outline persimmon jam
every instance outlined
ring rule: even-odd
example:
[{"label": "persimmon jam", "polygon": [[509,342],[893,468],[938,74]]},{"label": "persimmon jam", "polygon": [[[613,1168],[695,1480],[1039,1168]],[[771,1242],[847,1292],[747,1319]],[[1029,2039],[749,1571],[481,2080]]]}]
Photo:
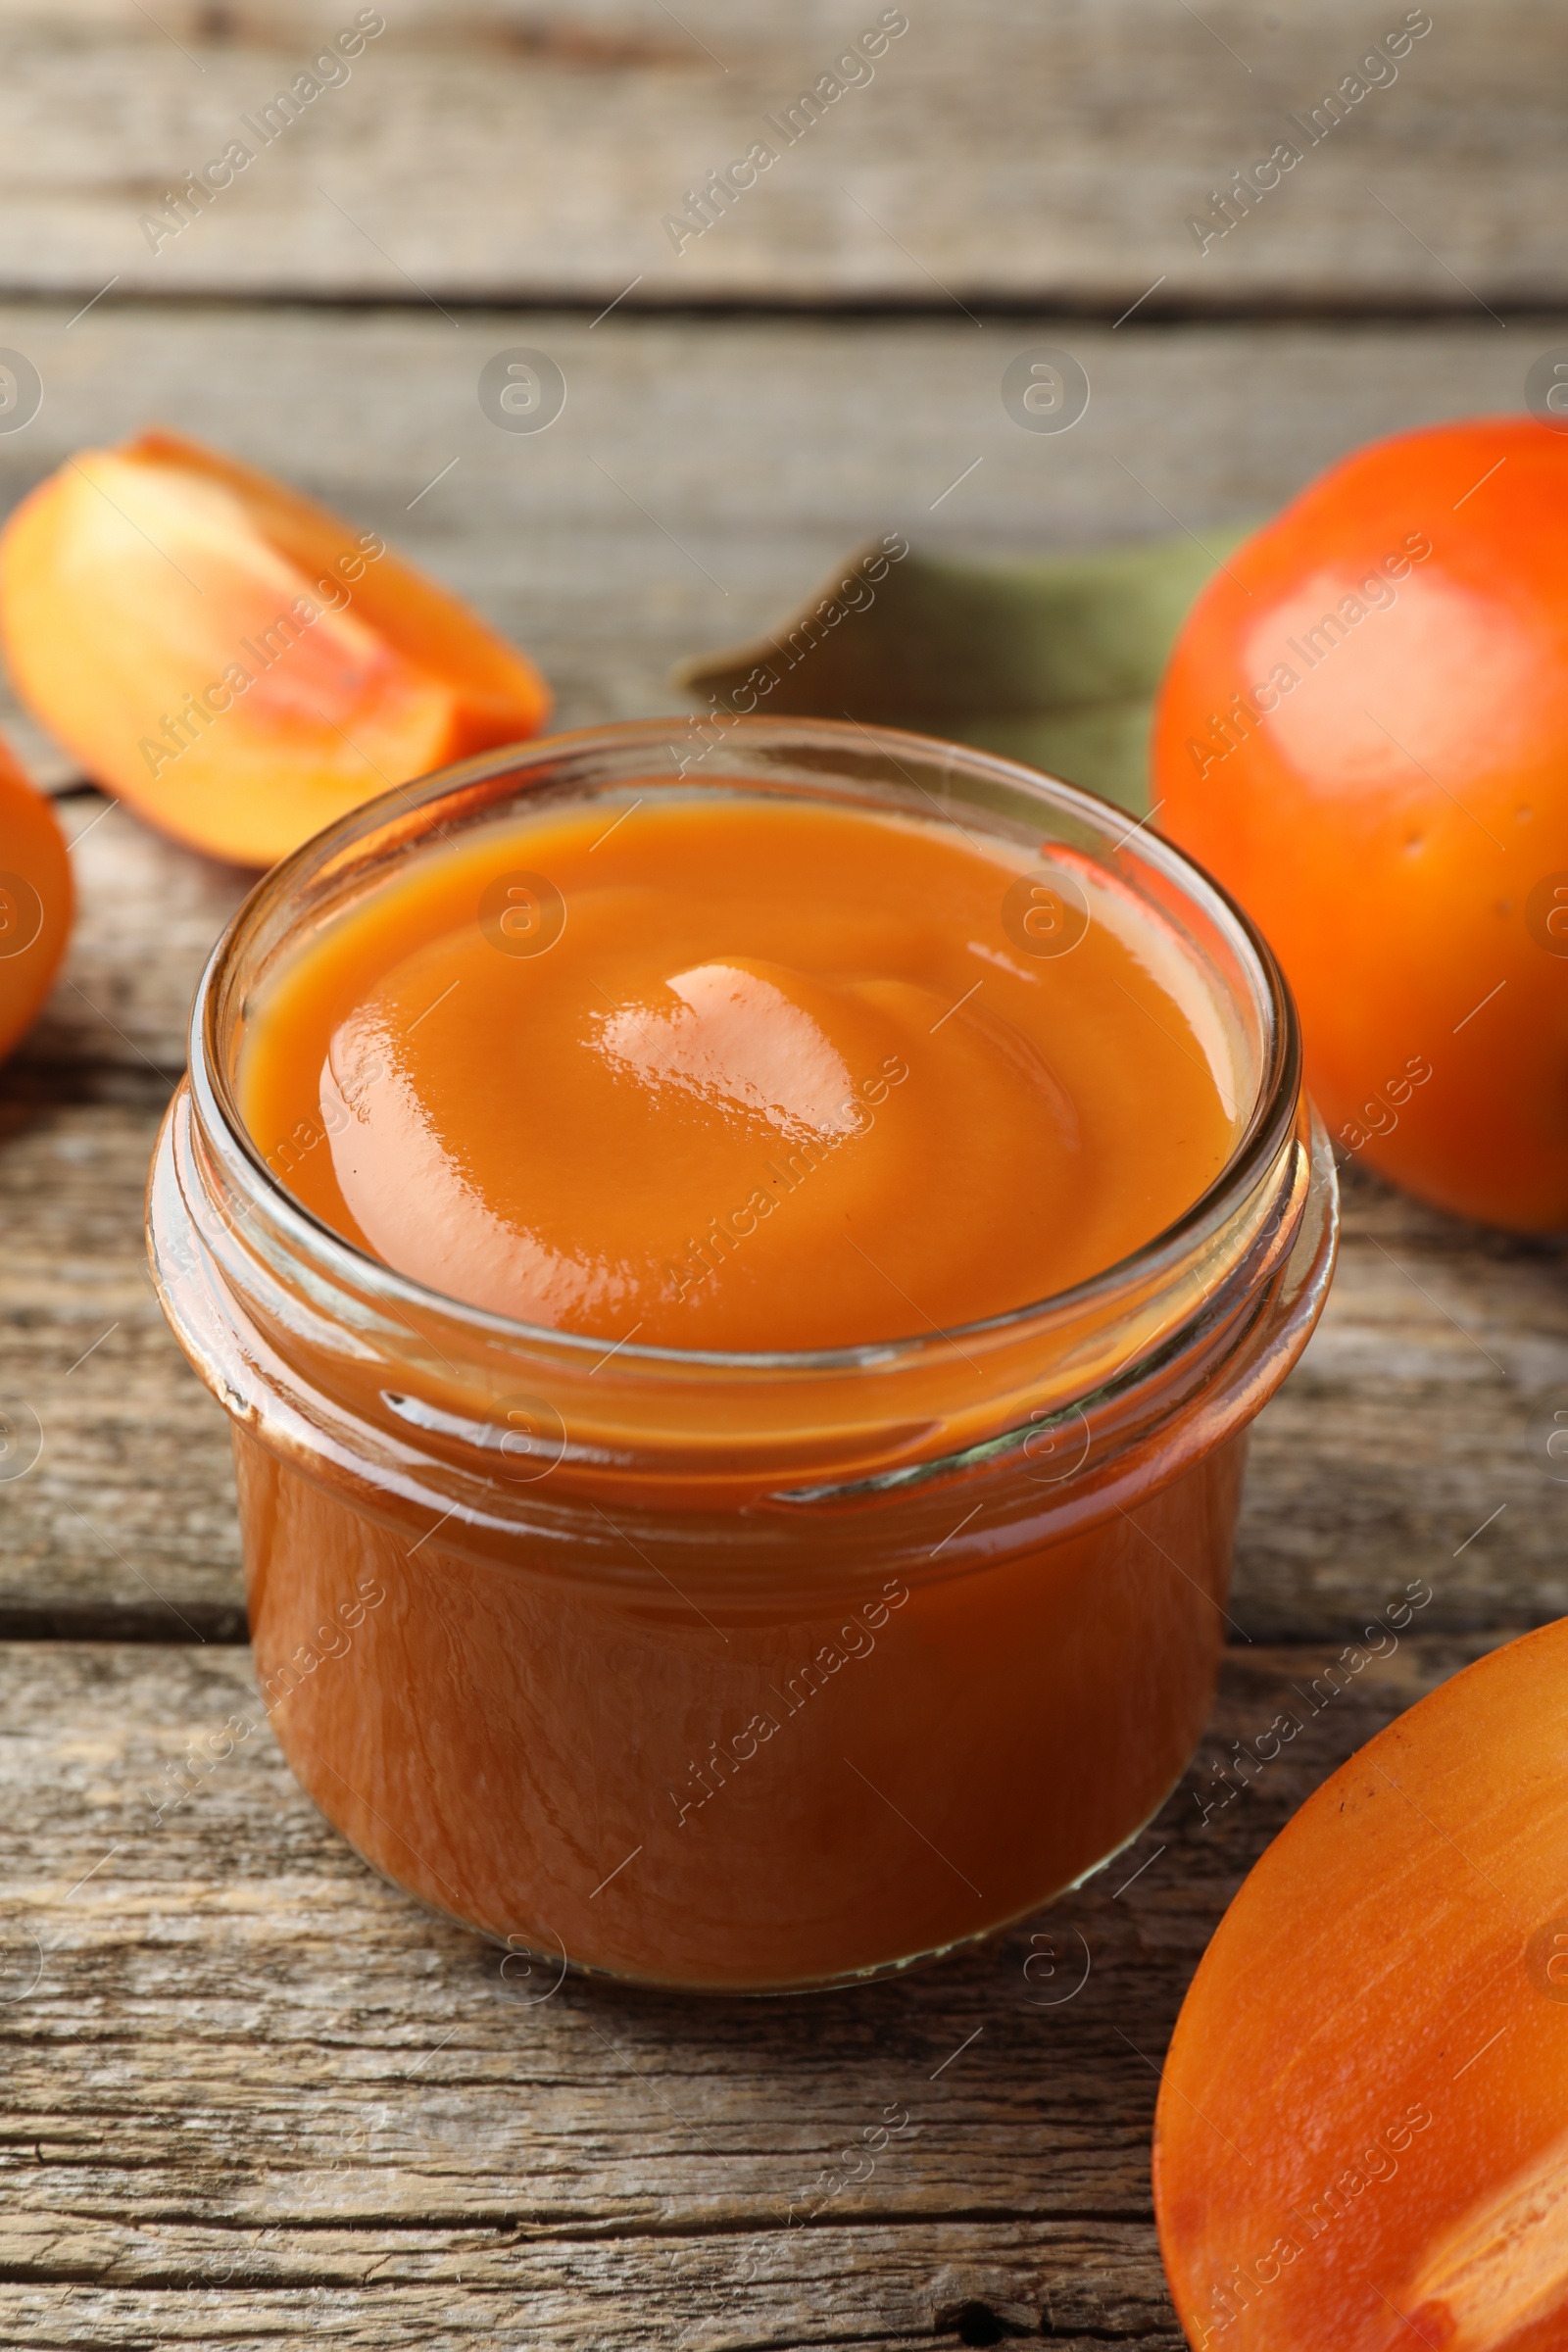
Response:
[{"label": "persimmon jam", "polygon": [[1296,1014],[1263,941],[1179,852],[1073,786],[964,747],[834,721],[741,717],[701,774],[670,774],[667,721],[622,722],[467,761],[341,819],[263,879],[208,965],[148,1191],[152,1265],[172,1328],[231,1423],[260,1703],[300,1782],[363,1856],[435,1909],[509,1945],[502,1976],[517,1999],[548,1999],[569,1967],[686,1989],[760,1992],[851,1984],[1003,1930],[1103,1865],[1165,1801],[1198,1742],[1214,1689],[1248,1426],[1306,1346],[1334,1261],[1333,1156],[1301,1092]]},{"label": "persimmon jam", "polygon": [[1055,851],[1051,874],[950,824],[764,793],[649,783],[607,800],[509,819],[445,846],[436,840],[288,952],[253,1002],[238,1076],[240,1112],[270,1166],[318,1220],[433,1291],[537,1327],[676,1348],[778,1352],[870,1344],[982,1321],[1064,1291],[1129,1256],[1177,1220],[1223,1169],[1239,1131],[1230,1059],[1210,997],[1173,936],[1101,867]]}]

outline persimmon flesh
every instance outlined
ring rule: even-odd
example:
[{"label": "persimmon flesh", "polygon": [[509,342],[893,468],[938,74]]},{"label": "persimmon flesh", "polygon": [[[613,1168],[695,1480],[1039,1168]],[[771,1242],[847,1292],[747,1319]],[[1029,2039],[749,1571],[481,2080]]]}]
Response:
[{"label": "persimmon flesh", "polygon": [[1448,424],[1369,445],[1331,468],[1217,570],[1184,624],[1161,690],[1153,749],[1161,828],[1221,880],[1258,921],[1283,963],[1302,1015],[1308,1082],[1342,1149],[1442,1207],[1519,1231],[1568,1226],[1568,435],[1526,417]]},{"label": "persimmon flesh", "polygon": [[1568,1620],[1511,1642],[1459,1674],[1379,1735],[1315,1792],[1257,1864],[1222,1922],[1188,1994],[1165,2066],[1155,2130],[1154,2180],[1161,2242],[1173,2293],[1191,2345],[1239,2352],[1558,2352],[1568,2341]]},{"label": "persimmon flesh", "polygon": [[15,687],[42,724],[74,753],[86,773],[166,832],[216,857],[268,865],[348,809],[433,767],[538,732],[551,699],[539,672],[454,597],[394,554],[378,534],[352,525],[265,473],[168,432],[148,432],[115,450],[82,451],[28,494],[0,533],[0,630]]}]

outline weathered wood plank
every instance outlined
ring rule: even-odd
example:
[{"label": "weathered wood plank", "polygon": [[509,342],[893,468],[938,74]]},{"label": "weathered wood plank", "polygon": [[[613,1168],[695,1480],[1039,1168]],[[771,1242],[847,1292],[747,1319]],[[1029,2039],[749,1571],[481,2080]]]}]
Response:
[{"label": "weathered wood plank", "polygon": [[[1519,349],[1490,326],[1097,328],[1048,318],[968,323],[607,320],[596,329],[557,314],[465,316],[456,332],[435,317],[160,309],[92,313],[71,331],[44,306],[0,306],[0,343],[29,349],[47,382],[45,407],[25,431],[0,435],[0,512],[82,445],[118,439],[152,418],[236,450],[380,528],[540,658],[557,690],[560,725],[686,709],[666,674],[674,660],[770,627],[857,541],[892,529],[1003,558],[1066,543],[1146,535],[1268,512],[1340,452],[1379,432],[1519,403],[1523,371],[1538,345],[1568,337],[1568,320],[1543,322]],[[27,1050],[32,1061],[179,1066],[189,998],[206,948],[244,890],[244,876],[193,860],[169,862],[142,828],[86,801],[70,805],[67,831],[80,835],[81,914],[68,976]],[[997,392],[1007,360],[1036,341],[1067,341],[1091,374],[1092,406],[1072,434],[1043,439],[1012,424]],[[473,385],[491,353],[519,342],[550,348],[569,382],[566,412],[543,437],[499,433],[479,412]],[[76,771],[0,692],[0,719],[42,779],[61,786]]]},{"label": "weathered wood plank", "polygon": [[[385,534],[535,653],[556,688],[562,725],[688,708],[667,681],[671,662],[772,627],[858,540],[896,529],[940,548],[1005,555],[1191,529],[1270,512],[1333,458],[1368,438],[1429,420],[1522,407],[1525,369],[1541,350],[1568,342],[1568,320],[1407,326],[1143,326],[1141,314],[1116,330],[1045,315],[971,321],[606,318],[599,326],[560,313],[354,313],[101,305],[69,329],[58,305],[0,305],[0,345],[27,352],[44,378],[44,406],[25,430],[0,434],[0,513],[81,445],[114,441],[158,420],[270,468]],[[1069,348],[1090,375],[1090,409],[1068,434],[1021,431],[1002,406],[1001,375],[1016,354],[1043,344]],[[566,409],[542,435],[499,431],[477,405],[478,373],[499,350],[544,348],[566,375]],[[0,721],[52,783],[74,773],[0,695]]]},{"label": "weathered wood plank", "polygon": [[[270,137],[258,116],[356,13],[345,4],[264,9],[170,0],[152,16],[126,0],[8,0],[0,13],[0,190],[9,223],[5,280],[84,300],[118,277],[118,291],[509,300],[643,301],[1064,301],[1120,310],[1160,279],[1163,302],[1423,301],[1446,308],[1564,297],[1568,269],[1554,228],[1568,184],[1559,131],[1560,45],[1551,12],[1523,0],[1450,0],[1428,34],[1355,80],[1360,61],[1406,14],[1334,0],[1300,13],[1221,0],[1199,16],[1148,0],[1083,0],[1048,11],[1014,0],[948,12],[910,8],[905,30],[792,140],[783,115],[883,12],[833,0],[781,12],[759,0],[693,0],[674,17],[655,0],[566,0],[543,13],[518,0],[388,7],[385,29]],[[1238,169],[1249,172],[1285,140],[1303,159],[1206,251],[1188,226]],[[760,141],[777,153],[760,178],[679,246],[664,225],[696,185]],[[141,227],[172,186],[237,139],[253,159],[171,235]],[[1320,134],[1297,125],[1339,91],[1347,120]]]},{"label": "weathered wood plank", "polygon": [[[1241,1876],[1309,1788],[1387,1719],[1488,1644],[1419,1636],[1349,1676],[1335,1699],[1313,1649],[1233,1654],[1209,1739],[1187,1784],[1120,1863],[1040,1920],[943,1967],[858,1992],[754,2004],[641,1994],[569,1980],[545,2000],[500,1978],[496,1952],[422,1913],[362,1866],[296,1789],[264,1723],[160,1824],[145,1793],[193,1741],[254,1703],[244,1651],[82,1645],[0,1646],[0,2032],[7,2057],[0,2139],[0,2331],[17,2344],[137,2346],[160,2325],[178,2342],[464,2345],[485,2334],[505,2343],[730,2348],[956,2340],[961,2307],[982,2304],[1011,2330],[1177,2349],[1151,2230],[1146,2150],[1158,2065],[1186,1980]],[[909,2118],[868,2176],[825,2195],[824,2168],[889,2107]],[[1292,1743],[1242,1787],[1218,1768],[1284,1710],[1301,1726]]]},{"label": "weathered wood plank", "polygon": [[24,1067],[59,1079],[66,1073],[121,1072],[136,1088],[167,1095],[185,1068],[188,1020],[196,984],[212,948],[256,878],[254,873],[216,862],[174,844],[97,792],[76,791],[57,806],[71,847],[77,908],[73,935],[60,978],[22,1051]]},{"label": "weathered wood plank", "polygon": [[[228,2232],[186,2284],[134,2289],[0,2287],[0,2309],[14,2345],[63,2351],[167,2343],[272,2352],[325,2342],[349,2352],[450,2352],[478,2343],[523,2352],[540,2344],[660,2352],[791,2352],[827,2344],[894,2352],[1039,2334],[1049,2310],[1051,2338],[1073,2352],[1136,2343],[1140,2352],[1185,2352],[1163,2286],[1152,2229],[1023,2230],[920,2228],[918,2253],[900,2231],[812,2232],[820,2240],[780,2278],[771,2241],[740,2233],[692,2245],[634,2237],[612,2247],[539,2252],[482,2230],[458,2241],[462,2269],[448,2285],[422,2281],[453,2267],[448,2243],[435,2256],[412,2233],[401,2233],[391,2255],[320,2231],[312,2239],[324,2277],[277,2288],[207,2285],[230,2264],[265,2277],[269,2264],[249,2261],[254,2238]],[[375,2283],[348,2287],[343,2277],[369,2272]],[[130,2233],[103,2232],[105,2248]]]},{"label": "weathered wood plank", "polygon": [[[461,369],[439,318],[164,312],[52,325],[56,391],[26,433],[0,437],[0,496],[12,497],[78,441],[119,434],[151,412],[280,469],[389,531],[547,659],[567,723],[679,706],[663,678],[670,659],[764,626],[859,534],[906,524],[979,453],[985,463],[924,524],[992,550],[1170,527],[1155,499],[1192,524],[1270,506],[1344,444],[1407,421],[1512,401],[1521,359],[1494,329],[1069,328],[1018,325],[1018,343],[1069,333],[1096,382],[1091,413],[1064,441],[1017,432],[994,399],[996,368],[967,324],[713,322],[464,318]],[[65,980],[5,1080],[3,1385],[47,1426],[38,1471],[0,1490],[0,1625],[179,1636],[171,1607],[208,1637],[237,1632],[237,1554],[224,1432],[166,1337],[142,1270],[139,1196],[159,1104],[181,1060],[188,1003],[201,962],[247,878],[167,847],[126,814],[83,796],[63,805],[77,850],[82,910]],[[1350,1193],[1347,1250],[1321,1337],[1257,1430],[1239,1560],[1237,1614],[1258,1636],[1343,1632],[1413,1576],[1433,1583],[1438,1623],[1526,1625],[1568,1608],[1560,1543],[1563,1496],[1530,1449],[1535,1420],[1566,1387],[1561,1256],[1482,1237],[1364,1185]],[[477,355],[517,339],[560,349],[573,391],[562,422],[536,442],[493,431],[470,399]],[[0,312],[0,341],[23,338],[46,314]],[[409,502],[455,453],[458,469],[409,513]]]},{"label": "weathered wood plank", "polygon": [[53,1103],[0,1077],[0,1231],[4,1237],[4,1272],[0,1279],[0,1409],[33,1462],[0,1485],[0,1631],[35,1634],[139,1630],[157,1640],[242,1639],[243,1606],[227,1431],[169,1335],[147,1273],[139,1208],[162,1102],[156,1086],[127,1102]]},{"label": "weathered wood plank", "polygon": [[1346,1216],[1342,1254],[1323,1321],[1298,1369],[1256,1424],[1239,1536],[1235,1609],[1250,1630],[1274,1638],[1354,1623],[1412,1576],[1429,1581],[1441,1622],[1455,1627],[1541,1624],[1568,1612],[1568,1490],[1545,1446],[1558,1408],[1568,1412],[1568,1263],[1561,1243],[1526,1241],[1465,1225],[1395,1193],[1355,1167],[1342,1172]]}]

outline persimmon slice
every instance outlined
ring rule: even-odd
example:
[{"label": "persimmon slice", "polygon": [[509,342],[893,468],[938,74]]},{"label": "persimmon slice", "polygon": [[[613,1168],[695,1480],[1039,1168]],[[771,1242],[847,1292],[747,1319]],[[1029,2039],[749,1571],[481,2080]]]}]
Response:
[{"label": "persimmon slice", "polygon": [[1222,1922],[1185,2000],[1167,2061],[1156,2119],[1153,2179],[1161,2241],[1176,2305],[1192,2345],[1247,2352],[1558,2352],[1568,2343],[1568,1620],[1494,1651],[1428,1696],[1360,1750],[1310,1798],[1254,1868]]},{"label": "persimmon slice", "polygon": [[93,779],[175,838],[222,858],[267,865],[362,802],[450,761],[537,733],[551,701],[539,672],[455,598],[396,556],[376,531],[363,532],[268,475],[172,434],[151,431],[115,450],[82,451],[30,492],[0,531],[0,633],[17,692]]}]

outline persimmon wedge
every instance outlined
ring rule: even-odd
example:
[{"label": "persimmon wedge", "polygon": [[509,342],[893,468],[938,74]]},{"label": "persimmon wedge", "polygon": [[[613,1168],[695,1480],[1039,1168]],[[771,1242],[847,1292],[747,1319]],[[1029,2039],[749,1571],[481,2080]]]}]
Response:
[{"label": "persimmon wedge", "polygon": [[1188,1993],[1167,2059],[1156,2120],[1153,2175],[1161,2242],[1173,2294],[1191,2345],[1244,2352],[1561,2352],[1568,2343],[1568,1621],[1557,1622],[1481,1659],[1400,1717],[1322,1786],[1262,1857],[1226,1914]]},{"label": "persimmon wedge", "polygon": [[0,743],[0,1056],[8,1054],[30,1024],[50,987],[68,940],[73,912],[73,886],[67,847],[51,804],[31,786],[9,750]]},{"label": "persimmon wedge", "polygon": [[116,450],[83,451],[25,498],[0,536],[0,631],[18,691],[41,722],[81,760],[87,773],[175,838],[236,862],[267,865],[361,802],[451,760],[537,733],[551,703],[540,673],[456,599],[394,555],[375,531],[362,531],[266,474],[167,432],[149,432]]}]

